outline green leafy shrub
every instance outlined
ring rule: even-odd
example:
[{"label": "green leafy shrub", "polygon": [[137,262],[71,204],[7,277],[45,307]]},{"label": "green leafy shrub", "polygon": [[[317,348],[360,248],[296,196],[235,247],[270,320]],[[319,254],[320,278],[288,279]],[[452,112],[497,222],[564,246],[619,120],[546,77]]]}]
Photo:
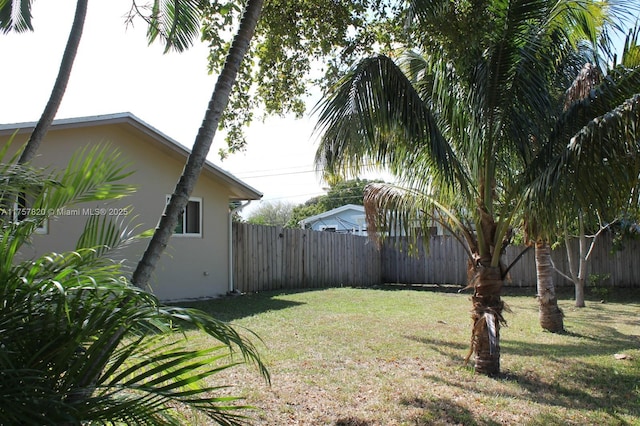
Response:
[{"label": "green leafy shrub", "polygon": [[[64,253],[51,253],[35,259],[19,260],[19,249],[29,241],[36,228],[57,211],[85,202],[102,202],[123,197],[134,190],[121,180],[130,174],[118,154],[103,146],[79,152],[61,173],[47,172],[16,164],[15,158],[5,162],[6,148],[0,157],[0,187],[3,213],[0,221],[0,424],[77,424],[180,425],[194,411],[220,424],[231,425],[244,423],[243,406],[219,386],[211,386],[211,377],[220,371],[243,362],[252,362],[268,382],[269,375],[254,345],[231,327],[198,310],[164,306],[152,295],[130,284],[120,264],[110,258],[118,249],[141,237],[130,224],[105,215],[89,217],[75,250]],[[206,349],[191,349],[184,330],[195,327],[213,337],[217,343]],[[32,208],[26,216],[13,214],[14,201],[21,197],[32,200]],[[232,358],[234,351],[243,354],[240,359]]]}]

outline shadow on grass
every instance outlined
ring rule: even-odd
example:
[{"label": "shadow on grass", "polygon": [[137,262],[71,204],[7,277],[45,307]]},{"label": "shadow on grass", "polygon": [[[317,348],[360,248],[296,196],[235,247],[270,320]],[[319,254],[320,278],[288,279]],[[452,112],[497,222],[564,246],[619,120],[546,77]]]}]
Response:
[{"label": "shadow on grass", "polygon": [[[627,415],[637,418],[640,414],[640,400],[637,361],[615,361],[613,355],[617,352],[639,347],[640,339],[637,335],[627,335],[606,324],[589,321],[589,336],[568,332],[561,343],[542,343],[538,341],[519,341],[501,339],[502,357],[518,357],[526,361],[518,371],[505,371],[494,379],[512,385],[503,397],[553,407],[576,408],[593,413],[606,413],[607,424],[629,424],[620,416]],[[445,339],[432,339],[425,336],[409,336],[405,338],[421,343],[452,362],[460,362],[460,352],[469,350],[467,345]],[[460,381],[435,374],[429,376],[429,380],[460,389],[469,394],[482,394],[482,381]],[[563,419],[543,411],[530,418],[530,425],[563,424]],[[468,413],[463,412],[451,419],[466,424],[490,424],[484,419],[464,420]],[[425,404],[427,412],[432,412],[434,404],[448,404],[450,401],[435,401],[431,395]],[[611,363],[590,363],[586,359],[595,356],[610,357]],[[529,368],[526,359],[531,359],[533,364]]]},{"label": "shadow on grass", "polygon": [[294,291],[287,291],[285,292],[270,292],[241,295],[226,296],[221,298],[199,301],[192,301],[175,303],[175,305],[183,307],[195,308],[203,311],[222,321],[229,322],[270,311],[282,310],[304,304],[305,303],[288,300],[279,299],[278,296],[295,293]]},{"label": "shadow on grass", "polygon": [[[386,283],[384,284],[361,288],[367,289],[387,291],[400,291],[404,290],[413,291],[421,291],[443,293],[449,293],[472,294],[473,290],[469,289],[462,285],[456,284],[411,283],[410,284],[396,283]],[[640,288],[633,288],[615,287],[613,288],[607,288],[607,294],[604,298],[604,303],[635,304],[640,303]],[[502,296],[513,297],[535,297],[537,291],[535,286],[520,287],[504,285],[502,291]],[[556,287],[556,294],[559,300],[572,300],[575,294],[575,290],[573,286],[563,285]],[[591,287],[586,287],[586,302],[588,306],[594,306],[602,303],[603,297],[595,293]]]},{"label": "shadow on grass", "polygon": [[481,426],[496,426],[502,424],[488,418],[479,418],[473,414],[470,410],[461,404],[448,398],[438,397],[433,396],[428,398],[414,396],[414,397],[402,397],[399,402],[402,405],[420,409],[420,413],[413,416],[411,420],[413,424],[423,426],[435,424],[450,425]]},{"label": "shadow on grass", "polygon": [[585,335],[568,330],[560,335],[566,337],[563,343],[546,343],[522,341],[505,338],[501,339],[500,344],[504,353],[525,357],[543,356],[564,358],[569,357],[578,359],[598,355],[613,355],[614,353],[636,347],[640,344],[639,336],[621,333],[615,328],[591,320],[588,327],[593,334]]},{"label": "shadow on grass", "polygon": [[369,426],[374,424],[366,420],[361,419],[354,417],[347,417],[343,418],[337,419],[333,426]]},{"label": "shadow on grass", "polygon": [[453,362],[461,362],[460,353],[465,352],[465,357],[470,347],[470,341],[468,345],[452,341],[439,339],[434,339],[418,336],[406,335],[405,338],[423,344],[432,350]]},{"label": "shadow on grass", "polygon": [[578,362],[568,362],[564,359],[556,361],[563,366],[564,384],[555,383],[553,378],[538,376],[531,372],[515,373],[507,373],[502,375],[501,379],[509,382],[513,382],[526,391],[526,398],[539,404],[572,408],[578,407],[582,410],[606,412],[616,424],[622,424],[619,414],[626,414],[637,418],[640,414],[640,407],[637,394],[635,395],[637,384],[637,375],[632,373],[625,373],[614,367],[598,367]]},{"label": "shadow on grass", "polygon": [[[622,416],[626,415],[636,418],[640,416],[640,397],[638,393],[638,376],[636,371],[623,361],[604,367],[589,364],[576,359],[576,353],[572,355],[564,354],[560,357],[548,356],[548,370],[558,372],[554,377],[538,373],[538,368],[524,369],[517,372],[505,371],[490,379],[514,385],[509,389],[501,391],[501,398],[520,400],[525,404],[533,403],[537,405],[575,409],[579,407],[582,412],[605,413],[608,420],[606,424],[627,425]],[[468,410],[449,401],[429,396],[405,399],[400,402],[405,405],[414,405],[425,409],[425,420],[436,414],[445,407],[450,406],[448,410],[452,423],[486,425],[494,424],[483,418],[473,418]],[[424,377],[435,383],[440,383],[448,387],[461,389],[465,394],[483,394],[483,380],[458,380],[437,374],[429,374]],[[461,347],[449,342],[419,338],[411,338],[426,344],[452,360],[460,360],[452,353]],[[530,418],[530,425],[565,424],[562,417],[544,412]],[[599,343],[572,348],[570,352],[594,354]],[[503,356],[514,353],[508,350],[503,352]],[[533,349],[537,344],[532,343],[528,349]],[[415,424],[430,424],[418,422]]]},{"label": "shadow on grass", "polygon": [[443,293],[459,293],[464,287],[456,284],[401,284],[387,283],[380,285],[376,285],[368,287],[361,287],[365,289],[385,291],[419,291]]},{"label": "shadow on grass", "polygon": [[[579,409],[588,418],[590,413],[597,413],[597,418],[601,421],[606,419],[604,424],[629,425],[621,416],[626,415],[636,418],[640,415],[640,407],[637,402],[638,396],[634,396],[637,377],[632,374],[621,374],[612,368],[598,369],[579,363],[575,363],[562,370],[571,379],[559,384],[551,378],[537,376],[535,372],[513,373],[503,373],[490,379],[515,385],[509,389],[502,389],[499,398],[522,402],[523,407],[533,404],[543,407],[562,407],[568,409]],[[447,399],[431,395],[402,400],[401,404],[417,406],[425,410],[423,416],[428,419],[442,411],[446,411],[452,424],[477,425],[491,425],[498,424],[483,416],[474,415],[466,408]],[[463,380],[449,379],[437,374],[430,374],[427,380],[453,388],[457,388],[469,395],[484,395],[487,399],[492,396],[484,393],[484,380]],[[540,413],[530,413],[526,425],[566,425],[565,413],[553,415],[543,408]],[[491,404],[490,398],[481,404]],[[431,424],[417,422],[415,424]]]}]

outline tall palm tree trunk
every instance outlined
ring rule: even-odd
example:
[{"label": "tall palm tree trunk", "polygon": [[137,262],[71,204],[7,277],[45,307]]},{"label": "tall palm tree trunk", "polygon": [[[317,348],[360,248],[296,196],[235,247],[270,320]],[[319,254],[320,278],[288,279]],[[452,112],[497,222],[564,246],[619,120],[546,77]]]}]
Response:
[{"label": "tall palm tree trunk", "polygon": [[73,23],[60,65],[59,71],[47,104],[20,157],[18,162],[21,164],[28,162],[34,157],[42,141],[53,121],[61,103],[69,81],[73,65],[81,39],[86,16],[88,0],[78,0]]},{"label": "tall palm tree trunk", "polygon": [[564,314],[558,306],[553,277],[554,268],[551,258],[551,249],[547,242],[540,239],[535,244],[535,256],[537,279],[537,297],[539,304],[539,317],[540,325],[543,329],[555,333],[564,331],[563,320]]},{"label": "tall palm tree trunk", "polygon": [[226,59],[225,64],[219,76],[202,123],[195,140],[193,147],[183,171],[158,226],[132,276],[132,282],[142,288],[147,287],[150,277],[158,262],[172,235],[181,213],[185,208],[204,165],[219,123],[221,116],[227,105],[232,87],[235,82],[242,61],[248,49],[260,16],[264,0],[248,0],[243,17]]}]

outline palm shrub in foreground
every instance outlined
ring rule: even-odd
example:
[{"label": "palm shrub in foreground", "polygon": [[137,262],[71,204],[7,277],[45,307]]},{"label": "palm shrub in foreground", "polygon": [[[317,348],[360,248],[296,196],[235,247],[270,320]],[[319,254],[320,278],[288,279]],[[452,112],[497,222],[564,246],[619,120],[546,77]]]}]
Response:
[{"label": "palm shrub in foreground", "polygon": [[[21,247],[29,241],[35,230],[50,215],[17,217],[9,208],[17,198],[33,200],[31,212],[51,212],[83,202],[100,202],[120,198],[133,190],[120,182],[127,174],[119,156],[102,147],[85,151],[74,157],[64,172],[46,174],[29,167],[16,164],[15,159],[0,165],[0,189],[3,202],[0,243],[0,424],[79,424],[84,423],[117,424],[183,424],[185,415],[194,410],[220,424],[240,424],[245,420],[235,397],[225,396],[219,387],[204,385],[205,380],[220,371],[243,362],[253,362],[267,381],[269,376],[254,345],[229,326],[198,310],[164,306],[153,296],[130,284],[120,263],[110,259],[115,251],[140,237],[125,221],[103,216],[89,216],[75,250],[67,253],[50,253],[39,258],[23,261],[17,256]],[[217,343],[207,349],[191,349],[184,330],[195,327],[210,335]],[[237,350],[243,355],[238,360],[230,356]]]}]

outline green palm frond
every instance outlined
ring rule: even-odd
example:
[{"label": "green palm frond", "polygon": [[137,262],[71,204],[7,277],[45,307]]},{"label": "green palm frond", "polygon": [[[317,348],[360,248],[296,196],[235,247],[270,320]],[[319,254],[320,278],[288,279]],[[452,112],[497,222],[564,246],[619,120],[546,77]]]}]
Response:
[{"label": "green palm frond", "polygon": [[172,49],[181,52],[189,48],[200,35],[200,24],[202,0],[154,0],[151,14],[147,19],[149,25],[147,35],[150,44],[159,38],[165,44],[165,53]]},{"label": "green palm frond", "polygon": [[406,189],[396,185],[381,183],[371,183],[365,188],[364,197],[364,204],[369,235],[378,241],[383,240],[388,235],[405,235],[411,240],[430,238],[428,234],[422,231],[431,227],[434,222],[438,223],[460,241],[471,259],[471,251],[475,249],[477,245],[470,220],[465,220],[464,213],[454,208],[453,203],[443,204],[442,198],[435,187],[432,191]]},{"label": "green palm frond", "polygon": [[[640,159],[640,94],[637,94],[613,110],[592,120],[570,139],[562,162],[575,165],[573,177],[577,185],[591,187],[590,196],[596,196],[600,194],[608,198],[616,194],[624,196],[630,193],[631,188],[638,179]],[[613,191],[611,195],[604,191],[597,191],[603,188],[616,188],[621,189],[631,185],[627,190]],[[592,164],[599,164],[603,172],[595,176]]]},{"label": "green palm frond", "polygon": [[33,31],[31,9],[32,0],[21,0],[17,1],[9,0],[0,0],[0,29],[3,33],[7,33],[11,31],[22,32],[29,31]]},{"label": "green palm frond", "polygon": [[[34,229],[29,217],[21,221],[3,220],[0,232],[0,335],[0,424],[78,424],[83,423],[147,425],[179,425],[189,421],[186,413],[194,411],[216,423],[226,425],[245,424],[244,406],[223,387],[211,385],[216,373],[241,363],[253,363],[268,383],[269,374],[254,344],[229,325],[197,310],[164,306],[152,295],[130,284],[123,272],[122,263],[113,259],[120,249],[138,237],[128,217],[112,218],[106,214],[89,217],[75,251],[46,254],[38,258],[20,261],[16,257],[22,244],[28,240]],[[133,189],[120,181],[129,175],[119,155],[103,146],[82,151],[72,159],[68,168],[60,173],[39,171],[28,166],[0,163],[5,177],[0,183],[0,189],[6,194],[18,194],[31,185],[39,209],[50,211],[83,202],[99,202],[127,195]],[[209,335],[214,343],[208,349],[191,349],[188,329],[197,329]],[[242,357],[233,358],[237,351]]]},{"label": "green palm frond", "polygon": [[141,233],[137,233],[138,225],[133,224],[137,217],[133,215],[133,208],[130,206],[119,210],[128,212],[128,214],[119,215],[110,215],[100,214],[100,210],[90,216],[85,225],[85,227],[76,245],[76,250],[85,249],[92,249],[96,257],[100,258],[106,255],[114,248],[122,248],[150,235],[152,231],[151,229]]},{"label": "green palm frond", "polygon": [[[621,57],[620,65],[630,68],[635,68],[640,66],[640,24],[637,23],[635,27],[630,29],[626,35]],[[614,65],[617,63],[616,59],[614,59]]]},{"label": "green palm frond", "polygon": [[458,178],[459,166],[449,144],[442,135],[433,116],[405,75],[390,57],[378,56],[363,61],[341,80],[329,97],[317,106],[319,117],[316,130],[323,134],[316,156],[316,165],[333,175],[339,170],[345,174],[356,174],[370,165],[385,166],[400,176],[418,161],[416,154],[420,156],[419,161],[427,164],[442,175],[442,180],[451,182]]},{"label": "green palm frond", "polygon": [[[554,153],[551,161],[541,156],[538,170],[527,191],[527,207],[535,212],[538,226],[548,229],[553,228],[565,211],[575,211],[579,206],[590,209],[617,215],[621,206],[627,205],[640,176],[640,125],[639,105],[640,95],[634,95],[619,106],[594,117],[563,140],[568,142],[559,145],[564,148]],[[531,172],[537,169],[533,166]]]},{"label": "green palm frond", "polygon": [[129,164],[124,161],[121,153],[112,149],[109,144],[103,144],[83,148],[73,155],[67,167],[63,172],[54,174],[53,177],[60,185],[45,194],[42,199],[37,201],[46,204],[50,209],[57,210],[63,207],[71,207],[79,203],[95,201],[103,201],[122,198],[134,192],[135,186],[120,182],[134,172],[127,170]]}]

